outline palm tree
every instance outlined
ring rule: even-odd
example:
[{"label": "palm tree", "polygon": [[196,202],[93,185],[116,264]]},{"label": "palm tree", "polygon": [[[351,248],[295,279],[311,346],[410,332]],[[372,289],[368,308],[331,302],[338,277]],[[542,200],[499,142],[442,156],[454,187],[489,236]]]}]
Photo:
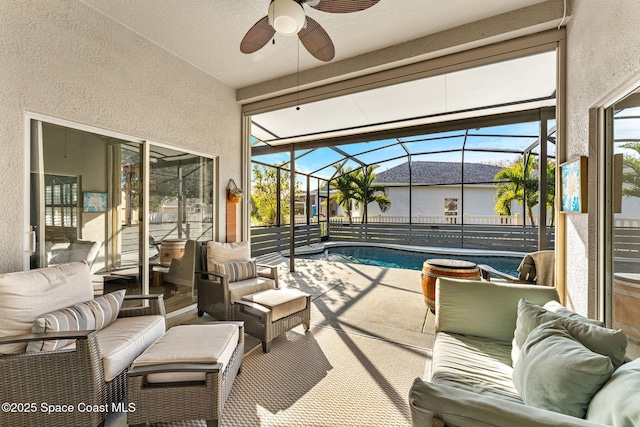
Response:
[{"label": "palm tree", "polygon": [[369,165],[369,166],[361,168],[355,173],[353,178],[356,188],[354,195],[356,210],[361,204],[364,210],[361,222],[364,223],[368,213],[368,205],[373,202],[377,203],[382,212],[386,212],[392,204],[388,196],[388,192],[387,188],[379,184],[374,184],[376,177],[374,171],[379,165]]},{"label": "palm tree", "polygon": [[547,177],[546,208],[551,210],[551,226],[555,225],[554,224],[555,212],[555,187],[556,167],[555,163],[549,162],[547,165]]},{"label": "palm tree", "polygon": [[538,184],[537,180],[530,178],[534,169],[534,161],[528,161],[525,170],[523,159],[521,159],[499,171],[494,177],[494,181],[499,182],[496,195],[497,199],[494,209],[499,215],[511,215],[511,204],[514,200],[522,205],[526,196],[527,214],[530,218],[531,226],[535,225],[533,217],[532,207],[538,205]]},{"label": "palm tree", "polygon": [[[628,197],[640,197],[640,157],[634,156],[636,155],[625,154],[623,158],[623,182],[627,184],[622,190],[622,194]],[[623,148],[633,150],[640,155],[640,143],[627,143],[620,146]]]},{"label": "palm tree", "polygon": [[352,223],[352,213],[354,206],[354,199],[355,185],[354,180],[355,174],[351,167],[343,169],[341,165],[336,164],[334,167],[338,176],[330,182],[331,187],[337,190],[331,197],[331,199],[335,200],[343,209],[347,214],[349,223]]}]

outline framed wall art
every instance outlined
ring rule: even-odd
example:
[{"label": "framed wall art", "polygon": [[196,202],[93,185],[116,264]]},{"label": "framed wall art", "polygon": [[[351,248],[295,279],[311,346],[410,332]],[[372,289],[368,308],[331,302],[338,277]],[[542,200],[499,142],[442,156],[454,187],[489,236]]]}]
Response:
[{"label": "framed wall art", "polygon": [[91,213],[103,212],[107,212],[107,193],[97,192],[83,192],[83,211]]},{"label": "framed wall art", "polygon": [[564,163],[560,165],[561,183],[561,212],[568,213],[587,213],[587,156],[582,156],[578,158]]}]

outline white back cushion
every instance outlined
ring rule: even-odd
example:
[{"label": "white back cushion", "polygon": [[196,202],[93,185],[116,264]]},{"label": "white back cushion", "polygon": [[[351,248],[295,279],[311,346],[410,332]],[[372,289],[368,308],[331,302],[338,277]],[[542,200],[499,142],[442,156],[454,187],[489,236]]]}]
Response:
[{"label": "white back cushion", "polygon": [[[44,314],[82,302],[93,299],[93,289],[89,267],[83,262],[77,262],[53,267],[21,272],[9,273],[0,275],[0,337],[4,337],[30,333],[35,319]],[[27,343],[0,345],[0,354],[19,354],[25,351]]]},{"label": "white back cushion", "polygon": [[246,242],[221,243],[222,242],[209,241],[207,244],[207,271],[214,272],[216,264],[235,262],[251,261],[251,256],[249,242],[245,241]]}]

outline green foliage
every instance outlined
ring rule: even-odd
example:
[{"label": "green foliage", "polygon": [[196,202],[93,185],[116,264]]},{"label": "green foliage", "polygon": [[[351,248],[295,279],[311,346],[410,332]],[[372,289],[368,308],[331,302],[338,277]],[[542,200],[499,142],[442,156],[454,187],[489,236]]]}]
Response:
[{"label": "green foliage", "polygon": [[628,185],[623,185],[622,193],[624,196],[631,197],[640,197],[640,143],[634,142],[636,143],[628,143],[621,145],[621,147],[635,151],[638,155],[630,154],[624,154],[623,159],[623,182]]},{"label": "green foliage", "polygon": [[[532,208],[539,203],[538,179],[534,177],[534,173],[537,169],[537,161],[529,159],[525,168],[523,159],[520,159],[503,169],[495,175],[494,181],[498,183],[494,211],[500,215],[504,215],[508,216],[512,215],[511,209],[511,205],[514,200],[523,205],[526,195],[527,215],[532,226],[535,225],[533,215]],[[547,197],[545,201],[545,206],[552,209],[552,216],[555,197],[555,164],[547,163],[547,180],[549,184],[547,187]]]},{"label": "green foliage", "polygon": [[355,184],[354,180],[355,176],[354,172],[351,167],[344,169],[339,165],[333,165],[339,175],[329,183],[331,187],[337,191],[329,197],[337,202],[347,214],[350,224],[352,221],[352,214],[354,207],[354,200]]},{"label": "green foliage", "polygon": [[290,174],[288,170],[281,169],[280,176],[280,187],[278,190],[277,168],[253,164],[252,171],[251,215],[252,223],[256,225],[277,225],[277,197],[280,197],[280,213],[282,222],[288,221],[290,212],[289,198],[290,190]]},{"label": "green foliage", "polygon": [[336,191],[331,197],[345,210],[351,224],[353,209],[358,210],[362,205],[364,209],[362,217],[362,223],[367,216],[368,205],[375,202],[379,207],[382,212],[386,212],[391,205],[387,188],[381,185],[375,183],[376,175],[374,171],[378,166],[372,165],[354,170],[351,168],[342,169],[339,165],[334,165],[339,175],[330,184]]},{"label": "green foliage", "polygon": [[382,212],[387,212],[391,205],[391,202],[388,196],[388,191],[386,187],[378,184],[374,184],[376,177],[374,170],[379,166],[375,165],[370,165],[365,168],[361,168],[356,172],[353,180],[355,184],[354,198],[356,209],[363,205],[364,209],[362,217],[363,224],[368,214],[368,205],[375,202],[379,207]]}]

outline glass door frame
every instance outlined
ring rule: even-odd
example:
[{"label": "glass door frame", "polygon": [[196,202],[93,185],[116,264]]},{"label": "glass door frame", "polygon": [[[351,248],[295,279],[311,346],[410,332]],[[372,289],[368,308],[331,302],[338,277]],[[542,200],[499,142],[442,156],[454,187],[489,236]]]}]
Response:
[{"label": "glass door frame", "polygon": [[611,108],[640,88],[640,74],[631,80],[601,102],[599,106],[590,110],[589,115],[591,132],[590,133],[590,157],[597,159],[596,166],[596,174],[597,186],[595,207],[596,217],[596,240],[595,244],[596,262],[591,271],[595,272],[596,282],[595,303],[598,319],[603,320],[608,328],[613,326],[613,294],[614,256],[614,225],[615,221],[613,205],[614,183],[613,113]]},{"label": "glass door frame", "polygon": [[[149,190],[149,173],[150,151],[152,146],[164,147],[207,158],[213,160],[213,173],[212,177],[213,191],[213,241],[219,237],[219,200],[220,192],[218,187],[219,179],[219,159],[216,155],[206,154],[198,151],[143,139],[105,129],[31,112],[25,112],[24,133],[25,137],[24,144],[24,182],[23,221],[24,239],[23,270],[29,270],[32,255],[36,248],[35,244],[36,240],[35,232],[31,230],[31,210],[32,138],[37,138],[38,152],[37,167],[40,181],[44,181],[44,171],[42,123],[48,123],[73,129],[140,144],[142,156],[143,192],[143,218],[148,218],[140,224],[141,229],[140,260],[147,260],[149,256],[149,247],[147,243],[149,238],[148,220],[149,214],[149,202],[148,198]],[[141,262],[142,284],[143,292],[148,293],[150,273],[148,262]],[[44,202],[44,193],[41,187],[39,191],[40,205]],[[112,220],[112,213],[108,212],[108,219],[110,225]],[[44,210],[39,215],[44,217]],[[105,157],[105,161],[112,161]],[[42,230],[41,239],[45,230]]]}]

